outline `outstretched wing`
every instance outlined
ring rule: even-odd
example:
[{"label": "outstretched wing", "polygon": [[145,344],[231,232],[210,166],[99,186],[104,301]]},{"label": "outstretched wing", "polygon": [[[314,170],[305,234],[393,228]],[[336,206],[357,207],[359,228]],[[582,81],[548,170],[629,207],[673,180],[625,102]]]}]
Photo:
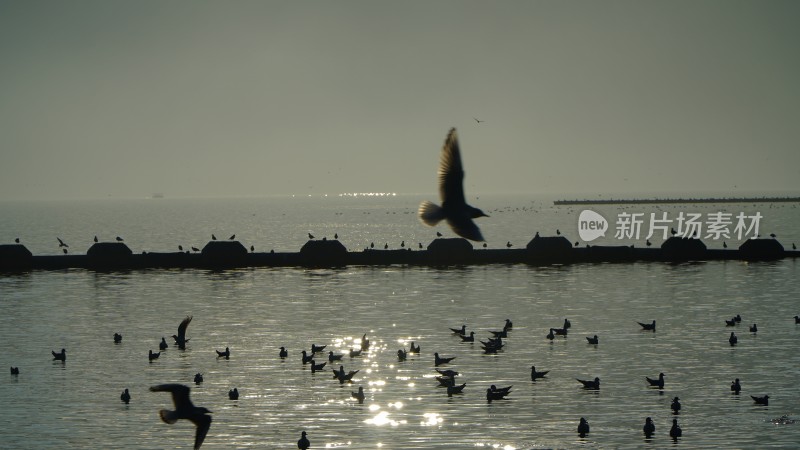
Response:
[{"label": "outstretched wing", "polygon": [[200,448],[209,430],[212,421],[212,417],[208,415],[200,415],[192,419],[192,421],[196,426],[196,431],[194,447],[195,450]]},{"label": "outstretched wing", "polygon": [[460,217],[456,217],[448,218],[447,222],[456,234],[464,238],[475,241],[485,241],[479,228],[471,219],[462,216]]},{"label": "outstretched wing", "polygon": [[460,153],[456,129],[452,128],[449,132],[442,149],[440,160],[440,164],[438,172],[440,196],[443,204],[449,204],[456,205],[465,204],[465,200],[463,188],[463,183],[464,173]]},{"label": "outstretched wing", "polygon": [[162,384],[150,387],[150,390],[156,392],[170,392],[172,395],[173,402],[177,410],[194,407],[189,397],[190,389],[189,387],[181,384]]},{"label": "outstretched wing", "polygon": [[185,340],[186,330],[193,317],[191,316],[187,316],[180,324],[178,330],[178,336],[181,341]]}]

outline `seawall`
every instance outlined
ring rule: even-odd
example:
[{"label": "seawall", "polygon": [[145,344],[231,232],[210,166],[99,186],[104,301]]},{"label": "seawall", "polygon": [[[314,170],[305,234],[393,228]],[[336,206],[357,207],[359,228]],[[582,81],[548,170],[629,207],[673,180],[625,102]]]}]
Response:
[{"label": "seawall", "polygon": [[725,260],[759,261],[799,257],[800,251],[786,250],[776,239],[750,239],[736,249],[707,249],[702,240],[672,237],[657,248],[640,248],[632,246],[593,246],[575,247],[563,236],[533,238],[524,249],[494,249],[474,248],[471,242],[460,238],[436,239],[424,250],[389,250],[367,249],[359,251],[349,251],[337,240],[309,240],[298,252],[282,253],[264,253],[248,252],[239,241],[211,241],[199,252],[149,252],[135,255],[123,242],[106,242],[94,244],[85,255],[76,254],[35,256],[21,244],[0,245],[0,271],[11,272],[38,270],[59,270],[77,268],[101,271],[160,268],[181,269],[186,268],[219,269],[242,267],[327,267],[405,265],[426,266],[497,264],[523,264],[540,265],[586,263],[628,263],[642,261],[675,262]]}]

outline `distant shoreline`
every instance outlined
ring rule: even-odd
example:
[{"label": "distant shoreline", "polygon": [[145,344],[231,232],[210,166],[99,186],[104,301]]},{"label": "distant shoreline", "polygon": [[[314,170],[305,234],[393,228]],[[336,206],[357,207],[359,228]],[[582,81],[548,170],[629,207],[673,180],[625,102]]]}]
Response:
[{"label": "distant shoreline", "polygon": [[603,205],[626,204],[684,204],[707,203],[758,203],[771,202],[800,202],[800,197],[735,197],[733,198],[690,198],[686,199],[680,198],[648,199],[603,199],[591,200],[587,199],[579,200],[555,200],[553,205]]}]

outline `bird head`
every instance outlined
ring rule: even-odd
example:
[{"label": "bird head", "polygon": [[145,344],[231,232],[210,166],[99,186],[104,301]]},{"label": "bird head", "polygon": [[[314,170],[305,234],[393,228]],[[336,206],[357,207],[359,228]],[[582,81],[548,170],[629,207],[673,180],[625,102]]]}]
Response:
[{"label": "bird head", "polygon": [[488,217],[490,217],[481,210],[475,207],[471,208],[470,214],[471,218]]}]

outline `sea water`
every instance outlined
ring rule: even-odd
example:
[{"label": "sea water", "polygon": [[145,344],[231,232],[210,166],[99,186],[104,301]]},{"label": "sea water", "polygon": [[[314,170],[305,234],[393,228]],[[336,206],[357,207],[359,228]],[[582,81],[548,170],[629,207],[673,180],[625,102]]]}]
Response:
[{"label": "sea water", "polygon": [[[192,401],[213,411],[213,422],[203,448],[293,448],[305,429],[314,448],[452,449],[469,448],[792,448],[800,441],[800,424],[773,424],[775,418],[800,419],[800,374],[798,300],[799,261],[789,258],[770,262],[719,261],[673,264],[652,262],[531,266],[525,264],[433,267],[253,268],[230,270],[38,271],[0,276],[0,362],[21,369],[0,383],[0,448],[192,448],[195,426],[183,420],[171,426],[160,421],[157,410],[172,407],[169,394],[147,391],[150,386],[163,383],[190,384]],[[11,243],[16,236],[36,255],[61,253],[56,236],[68,243],[70,253],[84,254],[96,237],[105,242],[120,236],[134,252],[201,248],[211,237],[236,239],[258,251],[297,251],[308,238],[337,237],[351,251],[404,245],[415,251],[435,240],[437,230],[452,238],[446,225],[433,229],[420,224],[414,213],[421,196],[382,195],[229,199],[159,199],[0,203],[0,243]],[[490,248],[523,248],[535,233],[552,236],[557,231],[576,242],[580,206],[556,207],[546,199],[521,196],[490,196],[470,201],[491,216],[478,220]],[[774,233],[787,248],[800,239],[800,211],[791,204],[612,206],[597,209],[613,224],[620,211],[657,212],[762,212],[761,237]],[[340,365],[358,372],[351,384],[340,384],[329,369],[312,374],[299,355],[313,344],[329,346],[316,359],[326,360],[328,350],[345,355]],[[484,355],[479,342],[464,343],[448,329],[465,325],[485,342],[509,318],[514,325],[500,354]],[[465,392],[449,397],[436,380],[433,353],[456,358],[443,368],[457,370]],[[186,351],[175,348],[170,337],[186,315],[192,315]],[[645,246],[645,237],[615,239],[612,232],[592,244]],[[491,385],[514,387],[506,400],[486,402],[485,391]],[[573,324],[566,338],[545,339],[550,327],[560,327],[566,318]],[[398,362],[397,351],[413,342],[421,346],[421,353]],[[355,359],[347,355],[366,333],[371,349]],[[703,241],[711,248],[735,247],[743,242],[733,238]],[[600,391],[586,391],[575,379],[601,378]],[[156,351],[163,335],[171,347],[150,363],[147,350]],[[653,418],[657,433],[649,440],[641,433],[646,417]],[[668,435],[673,418],[677,418],[684,435],[675,442]],[[664,390],[649,387],[644,377],[655,377],[665,373]],[[582,439],[576,431],[581,416],[589,421],[592,431]],[[534,383],[530,380],[530,365],[550,373]],[[67,362],[53,361],[51,350],[67,349]],[[350,395],[363,385],[367,400],[359,405]],[[682,411],[674,416],[669,406],[673,397],[681,397]],[[770,395],[769,406],[757,406],[749,396]],[[735,377],[741,380],[742,393],[734,396],[728,387]],[[657,322],[656,332],[643,331],[638,322]],[[724,320],[740,314],[743,322],[730,328]],[[118,399],[125,387],[132,393],[130,405]],[[218,358],[215,351],[230,347],[230,359]],[[227,391],[237,387],[240,400],[229,401]],[[731,331],[740,337],[736,347],[727,343]],[[289,358],[278,358],[280,345],[289,349]],[[598,335],[599,345],[589,345],[584,337]],[[192,383],[196,372],[204,375],[203,384]],[[112,342],[115,331],[124,336],[120,345]],[[649,238],[656,247],[664,240],[659,236]],[[756,322],[759,332],[747,331]]]}]

